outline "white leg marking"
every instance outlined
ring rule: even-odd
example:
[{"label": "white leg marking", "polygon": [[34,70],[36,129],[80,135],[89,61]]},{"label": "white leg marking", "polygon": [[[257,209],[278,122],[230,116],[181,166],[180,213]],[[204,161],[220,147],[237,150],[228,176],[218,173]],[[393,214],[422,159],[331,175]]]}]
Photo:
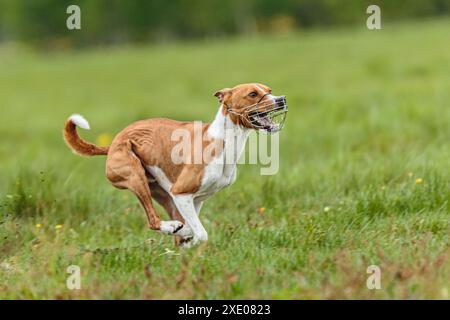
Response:
[{"label": "white leg marking", "polygon": [[179,211],[193,232],[194,236],[193,240],[194,244],[200,241],[207,241],[208,237],[207,233],[199,219],[196,212],[192,195],[181,195],[179,196],[173,196],[173,200]]},{"label": "white leg marking", "polygon": [[161,221],[160,226],[160,232],[164,233],[165,234],[173,234],[182,229],[183,229],[183,223],[179,222],[181,221],[173,220],[169,220],[171,221]]},{"label": "white leg marking", "polygon": [[199,216],[203,203],[203,201],[201,201],[194,199],[194,204],[195,210],[198,216]]},{"label": "white leg marking", "polygon": [[191,238],[195,235],[194,234],[192,230],[189,225],[185,224],[184,224],[182,228],[179,231],[175,232],[175,234],[180,236],[185,239],[187,238]]}]

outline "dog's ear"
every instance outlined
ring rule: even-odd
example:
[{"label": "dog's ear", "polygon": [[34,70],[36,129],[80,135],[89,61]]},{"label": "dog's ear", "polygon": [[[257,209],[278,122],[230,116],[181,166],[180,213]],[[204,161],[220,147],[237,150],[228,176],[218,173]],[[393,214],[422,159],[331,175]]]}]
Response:
[{"label": "dog's ear", "polygon": [[220,90],[216,92],[215,92],[214,96],[218,98],[220,103],[222,103],[224,100],[226,95],[230,93],[231,91],[231,89],[229,88],[225,88],[221,90]]}]

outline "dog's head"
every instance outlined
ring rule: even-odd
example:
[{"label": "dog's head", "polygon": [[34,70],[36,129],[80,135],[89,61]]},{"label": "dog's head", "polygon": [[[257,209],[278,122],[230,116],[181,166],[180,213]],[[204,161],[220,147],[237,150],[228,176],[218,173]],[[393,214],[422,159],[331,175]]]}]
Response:
[{"label": "dog's head", "polygon": [[272,95],[272,90],[267,85],[256,83],[238,85],[232,88],[225,88],[219,91],[214,94],[222,105],[222,112],[230,117],[233,122],[246,128],[261,130],[271,133],[280,131],[283,127],[287,111],[287,105],[285,96],[276,96]]}]

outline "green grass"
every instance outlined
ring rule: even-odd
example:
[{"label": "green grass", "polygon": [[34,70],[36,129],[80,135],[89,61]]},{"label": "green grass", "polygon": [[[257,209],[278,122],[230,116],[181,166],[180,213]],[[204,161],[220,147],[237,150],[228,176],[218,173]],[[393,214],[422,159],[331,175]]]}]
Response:
[{"label": "green grass", "polygon": [[[281,36],[229,39],[223,41],[190,43],[156,47],[101,49],[76,53],[37,53],[8,46],[0,49],[0,178],[0,298],[273,298],[448,298],[450,287],[449,211],[450,181],[450,44],[448,40],[449,20],[383,26],[383,31],[354,30],[318,31]],[[131,192],[114,189],[104,177],[104,157],[82,158],[72,154],[62,140],[61,129],[67,116],[75,112],[86,115],[93,130],[80,133],[93,142],[102,133],[113,135],[136,119],[162,116],[177,119],[210,121],[216,113],[217,103],[212,95],[216,90],[239,83],[256,81],[270,85],[276,94],[286,94],[290,108],[285,129],[281,132],[280,171],[276,176],[260,176],[258,166],[240,166],[236,183],[207,201],[200,215],[211,240],[206,244],[186,251],[174,247],[172,238],[147,230],[144,214]],[[82,291],[66,289],[66,268],[72,264],[81,266]],[[382,290],[368,290],[366,268],[374,263],[382,272]]]}]

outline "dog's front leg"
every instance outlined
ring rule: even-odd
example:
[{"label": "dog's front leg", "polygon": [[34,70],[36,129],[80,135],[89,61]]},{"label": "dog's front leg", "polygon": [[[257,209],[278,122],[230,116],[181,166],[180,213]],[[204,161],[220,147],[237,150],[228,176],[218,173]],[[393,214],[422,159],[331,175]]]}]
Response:
[{"label": "dog's front leg", "polygon": [[194,234],[192,241],[194,245],[200,241],[207,241],[208,235],[202,224],[199,219],[194,203],[193,195],[173,195],[173,200],[178,210]]},{"label": "dog's front leg", "polygon": [[204,202],[196,199],[194,199],[194,205],[197,215],[198,216],[199,216],[203,203]]}]

